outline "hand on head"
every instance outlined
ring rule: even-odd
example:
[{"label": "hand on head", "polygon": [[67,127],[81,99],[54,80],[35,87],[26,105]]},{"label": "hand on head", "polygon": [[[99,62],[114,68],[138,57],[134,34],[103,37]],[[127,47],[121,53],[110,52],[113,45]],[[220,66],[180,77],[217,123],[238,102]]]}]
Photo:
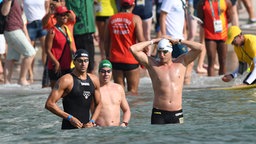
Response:
[{"label": "hand on head", "polygon": [[161,37],[167,39],[173,44],[177,44],[179,40],[178,39],[174,39],[170,36],[166,35],[164,35]]}]

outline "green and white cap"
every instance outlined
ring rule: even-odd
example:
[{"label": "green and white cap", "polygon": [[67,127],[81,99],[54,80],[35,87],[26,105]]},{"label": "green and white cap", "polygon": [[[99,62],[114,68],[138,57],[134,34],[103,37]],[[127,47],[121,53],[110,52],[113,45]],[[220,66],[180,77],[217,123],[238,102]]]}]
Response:
[{"label": "green and white cap", "polygon": [[106,60],[102,60],[99,65],[99,70],[105,67],[111,68],[112,70],[112,65],[110,61],[105,59]]}]

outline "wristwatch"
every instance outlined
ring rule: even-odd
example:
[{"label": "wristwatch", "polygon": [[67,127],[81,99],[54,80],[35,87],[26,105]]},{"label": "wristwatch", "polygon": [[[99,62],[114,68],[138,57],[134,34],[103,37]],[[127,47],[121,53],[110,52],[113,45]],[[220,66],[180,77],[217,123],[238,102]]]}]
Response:
[{"label": "wristwatch", "polygon": [[123,123],[126,125],[124,126],[128,126],[128,122],[123,121],[122,123]]}]

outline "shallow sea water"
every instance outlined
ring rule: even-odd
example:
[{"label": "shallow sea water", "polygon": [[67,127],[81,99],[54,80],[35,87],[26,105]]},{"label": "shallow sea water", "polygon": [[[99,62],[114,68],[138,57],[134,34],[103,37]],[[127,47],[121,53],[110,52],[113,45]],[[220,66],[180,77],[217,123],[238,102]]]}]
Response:
[{"label": "shallow sea water", "polygon": [[[223,144],[227,143],[248,144],[255,144],[256,140],[255,136],[256,132],[256,93],[255,89],[245,90],[226,91],[220,90],[209,90],[209,87],[224,85],[220,80],[220,77],[209,78],[204,76],[193,77],[192,85],[184,87],[183,94],[183,102],[184,124],[168,125],[150,125],[150,119],[152,106],[153,93],[150,78],[141,78],[139,89],[140,93],[138,97],[127,96],[131,108],[132,114],[131,120],[128,128],[114,127],[99,127],[88,129],[70,130],[64,131],[60,129],[61,125],[61,119],[48,111],[44,109],[44,105],[50,91],[50,89],[41,89],[41,85],[37,84],[27,87],[21,87],[15,84],[9,85],[1,85],[0,90],[0,143],[24,143],[28,144],[33,143],[38,143],[42,144],[47,143],[61,144],[66,143],[84,143],[88,144],[103,143],[132,143],[136,144],[171,143],[185,143],[196,144],[200,143],[211,144]],[[61,107],[61,100],[59,104]]]}]

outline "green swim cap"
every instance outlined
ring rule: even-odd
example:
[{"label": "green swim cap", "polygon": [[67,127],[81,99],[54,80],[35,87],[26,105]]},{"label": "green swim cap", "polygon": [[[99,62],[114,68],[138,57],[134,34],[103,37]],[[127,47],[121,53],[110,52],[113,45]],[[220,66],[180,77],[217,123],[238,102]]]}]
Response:
[{"label": "green swim cap", "polygon": [[111,68],[112,70],[112,65],[110,61],[108,60],[102,60],[99,65],[99,70],[105,67]]}]

